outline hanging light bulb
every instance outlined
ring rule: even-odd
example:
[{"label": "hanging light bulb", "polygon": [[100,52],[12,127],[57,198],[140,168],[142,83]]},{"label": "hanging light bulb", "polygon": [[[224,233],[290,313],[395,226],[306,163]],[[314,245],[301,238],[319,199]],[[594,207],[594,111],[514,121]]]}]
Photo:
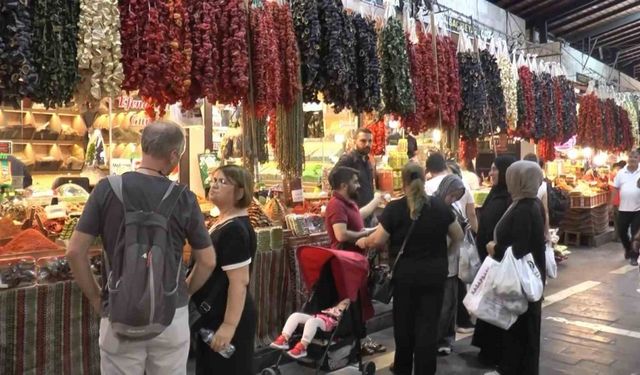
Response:
[{"label": "hanging light bulb", "polygon": [[438,143],[440,142],[442,138],[442,134],[440,130],[438,129],[434,129],[432,134],[432,138],[434,142]]},{"label": "hanging light bulb", "polygon": [[569,158],[569,159],[573,160],[577,159],[578,155],[578,153],[576,149],[572,149],[568,151],[567,155]]},{"label": "hanging light bulb", "polygon": [[587,147],[585,147],[584,149],[583,147],[582,153],[583,157],[588,159],[589,157],[590,159],[593,154],[593,150],[591,148]]},{"label": "hanging light bulb", "polygon": [[593,159],[593,164],[597,166],[601,166],[606,164],[607,160],[607,154],[602,152],[599,152]]}]

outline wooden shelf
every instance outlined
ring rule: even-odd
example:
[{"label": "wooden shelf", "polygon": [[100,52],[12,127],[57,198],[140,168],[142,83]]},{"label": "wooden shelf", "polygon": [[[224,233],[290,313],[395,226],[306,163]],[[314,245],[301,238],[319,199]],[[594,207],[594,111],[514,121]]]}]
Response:
[{"label": "wooden shelf", "polygon": [[50,145],[69,146],[76,145],[84,142],[81,140],[76,141],[62,140],[9,140],[13,142],[13,144],[20,145],[32,144],[35,145]]},{"label": "wooden shelf", "polygon": [[56,114],[59,116],[77,116],[82,114],[78,112],[64,111],[53,110],[49,111],[45,110],[36,110],[26,109],[22,110],[10,109],[4,109],[0,108],[0,111],[10,113],[27,113],[29,112],[34,115],[47,115],[52,116],[50,115]]},{"label": "wooden shelf", "polygon": [[59,177],[63,177],[70,176],[74,177],[79,176],[82,171],[78,170],[77,171],[69,170],[44,171],[38,170],[32,170],[30,175],[56,175]]}]

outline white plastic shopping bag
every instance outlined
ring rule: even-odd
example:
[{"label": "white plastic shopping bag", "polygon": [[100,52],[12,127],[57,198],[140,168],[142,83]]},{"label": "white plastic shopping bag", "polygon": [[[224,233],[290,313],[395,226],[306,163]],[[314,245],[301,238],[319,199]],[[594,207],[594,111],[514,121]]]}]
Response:
[{"label": "white plastic shopping bag", "polygon": [[495,275],[493,282],[493,288],[496,295],[507,300],[511,300],[524,297],[518,276],[518,270],[515,264],[516,260],[513,255],[511,246],[505,252],[502,260],[496,268]]},{"label": "white plastic shopping bag", "polygon": [[541,274],[534,261],[532,254],[530,253],[515,262],[518,270],[518,274],[522,289],[528,301],[533,302],[537,302],[542,298],[544,286],[542,280]]},{"label": "white plastic shopping bag", "polygon": [[463,303],[471,314],[484,321],[503,329],[508,329],[514,324],[519,316],[506,307],[503,300],[496,296],[492,288],[496,267],[500,264],[490,257],[487,257],[480,268],[463,301]]},{"label": "white plastic shopping bag", "polygon": [[546,271],[547,277],[554,279],[557,277],[557,264],[555,260],[554,250],[552,246],[548,244],[546,247],[545,254]]},{"label": "white plastic shopping bag", "polygon": [[460,252],[458,278],[466,284],[471,284],[473,281],[482,264],[479,257],[475,241],[472,233],[469,229],[465,235],[464,240],[460,248]]}]

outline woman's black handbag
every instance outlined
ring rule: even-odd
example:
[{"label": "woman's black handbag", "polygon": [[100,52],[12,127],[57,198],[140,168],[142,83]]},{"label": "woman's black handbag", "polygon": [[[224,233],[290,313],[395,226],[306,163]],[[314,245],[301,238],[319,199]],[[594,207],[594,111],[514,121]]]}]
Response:
[{"label": "woman's black handbag", "polygon": [[413,231],[417,220],[413,220],[397,256],[390,270],[387,265],[376,266],[372,271],[371,269],[372,275],[369,277],[372,279],[371,294],[372,299],[389,305],[393,295],[393,285],[392,281],[393,273],[397,264],[405,249],[407,242]]}]

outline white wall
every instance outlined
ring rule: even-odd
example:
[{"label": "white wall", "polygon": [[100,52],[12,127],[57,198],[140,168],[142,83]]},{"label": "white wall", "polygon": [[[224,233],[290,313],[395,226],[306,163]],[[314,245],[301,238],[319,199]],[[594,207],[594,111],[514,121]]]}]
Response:
[{"label": "white wall", "polygon": [[[598,60],[567,45],[562,47],[562,62],[570,78],[575,80],[575,73],[581,73],[587,75],[593,78],[608,81],[619,81],[619,85],[620,91],[640,91],[640,82],[627,75],[616,70]],[[586,66],[583,68],[586,61]]]},{"label": "white wall", "polygon": [[439,0],[439,4],[447,7],[463,14],[474,18],[482,23],[510,36],[514,36],[520,33],[526,36],[525,24],[525,20],[510,13],[508,13],[503,9],[485,0]]}]

